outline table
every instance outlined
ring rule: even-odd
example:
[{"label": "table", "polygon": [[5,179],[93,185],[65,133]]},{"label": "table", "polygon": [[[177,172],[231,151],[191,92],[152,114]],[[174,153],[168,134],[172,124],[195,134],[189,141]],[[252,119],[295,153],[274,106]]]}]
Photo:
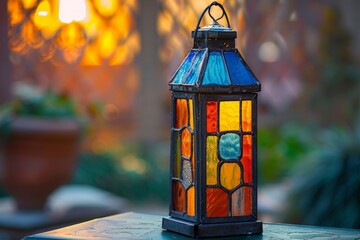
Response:
[{"label": "table", "polygon": [[[163,240],[185,240],[190,238],[174,233],[162,230],[161,226],[163,215],[159,215],[136,213],[130,212],[97,219],[83,223],[26,237],[25,240],[43,240],[47,239],[51,240],[80,239],[125,239],[142,240],[146,239]],[[264,231],[262,235],[219,238],[215,239],[231,240],[236,239],[258,240],[267,239],[311,239],[315,240],[336,239],[360,239],[360,229],[355,229],[333,228],[274,223],[264,223],[263,226]]]},{"label": "table", "polygon": [[46,209],[42,209],[30,211],[21,211],[16,208],[16,204],[13,198],[9,197],[0,199],[0,240],[15,240],[21,239],[28,235],[51,230],[91,220],[91,219],[103,217],[121,213],[129,207],[126,200],[100,189],[94,187],[83,185],[75,185],[65,185],[59,188],[49,196]]}]

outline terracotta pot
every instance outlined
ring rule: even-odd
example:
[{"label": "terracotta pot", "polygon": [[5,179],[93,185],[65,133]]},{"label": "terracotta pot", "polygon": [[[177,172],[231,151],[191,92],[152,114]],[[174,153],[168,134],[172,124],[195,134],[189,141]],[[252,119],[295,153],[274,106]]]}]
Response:
[{"label": "terracotta pot", "polygon": [[10,133],[6,136],[2,137],[1,144],[0,169],[2,173],[0,172],[2,183],[6,191],[14,197],[18,208],[22,210],[34,210],[43,208],[50,193],[58,187],[71,179],[75,170],[80,134],[80,128],[78,122],[72,119],[63,119],[17,118],[12,121],[10,125]]}]

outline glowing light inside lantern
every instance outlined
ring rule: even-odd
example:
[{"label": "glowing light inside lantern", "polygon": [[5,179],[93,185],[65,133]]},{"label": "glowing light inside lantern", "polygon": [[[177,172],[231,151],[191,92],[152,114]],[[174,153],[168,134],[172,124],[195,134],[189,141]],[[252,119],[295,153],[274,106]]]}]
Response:
[{"label": "glowing light inside lantern", "polygon": [[85,0],[60,0],[59,3],[59,11],[58,16],[59,20],[63,23],[70,23],[74,21],[81,21],[85,20],[86,16],[86,4]]}]

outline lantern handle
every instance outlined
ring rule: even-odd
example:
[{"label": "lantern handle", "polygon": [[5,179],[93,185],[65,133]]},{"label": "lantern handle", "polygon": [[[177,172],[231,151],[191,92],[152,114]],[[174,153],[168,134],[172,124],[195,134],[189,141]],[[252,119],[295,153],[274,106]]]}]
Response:
[{"label": "lantern handle", "polygon": [[[209,16],[211,17],[213,21],[217,23],[217,21],[224,17],[225,15],[227,23],[229,29],[230,27],[231,29],[229,19],[225,10],[223,6],[219,3],[215,1],[214,1],[204,9],[204,10],[200,16],[200,17],[197,24],[194,35],[194,46],[195,48],[195,44],[197,37],[198,30],[200,26],[201,21],[206,12],[208,12]],[[212,6],[217,6],[221,8],[222,12],[222,15],[219,17],[215,19],[212,15],[211,12],[211,7],[214,7]]]}]

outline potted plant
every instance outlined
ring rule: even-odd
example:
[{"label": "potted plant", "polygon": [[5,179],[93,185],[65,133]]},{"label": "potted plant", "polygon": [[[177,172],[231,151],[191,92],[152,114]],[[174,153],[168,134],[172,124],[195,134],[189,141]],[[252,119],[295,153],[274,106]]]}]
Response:
[{"label": "potted plant", "polygon": [[76,165],[76,161],[81,133],[81,123],[77,106],[74,101],[69,95],[62,93],[59,94],[52,91],[46,90],[42,91],[26,84],[15,84],[15,99],[0,108],[0,181],[6,191],[14,197],[18,210],[32,210],[44,208],[48,195],[59,186],[70,180],[74,172]]}]

